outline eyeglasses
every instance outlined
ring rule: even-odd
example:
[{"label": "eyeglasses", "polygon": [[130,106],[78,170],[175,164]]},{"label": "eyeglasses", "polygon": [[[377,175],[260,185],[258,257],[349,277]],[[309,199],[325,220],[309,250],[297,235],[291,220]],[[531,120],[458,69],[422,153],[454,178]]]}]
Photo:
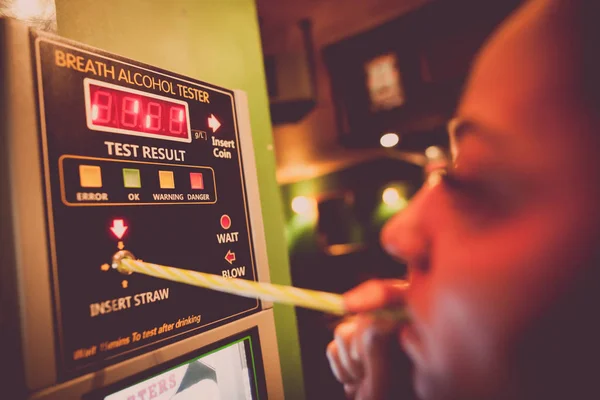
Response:
[{"label": "eyeglasses", "polygon": [[[431,147],[426,150],[426,154],[427,162],[425,166],[425,172],[426,182],[432,186],[440,182],[443,177],[447,174],[452,162],[456,159],[457,151],[457,137],[461,129],[470,123],[468,120],[458,117],[456,117],[449,120],[446,126],[450,142],[449,154],[448,152],[436,147]],[[435,149],[435,151],[429,150],[431,149]]]}]

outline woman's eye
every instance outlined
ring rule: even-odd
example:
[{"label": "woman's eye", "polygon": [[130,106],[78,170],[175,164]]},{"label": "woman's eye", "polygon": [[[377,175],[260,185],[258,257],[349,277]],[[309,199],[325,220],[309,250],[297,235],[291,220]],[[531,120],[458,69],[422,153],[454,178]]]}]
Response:
[{"label": "woman's eye", "polygon": [[463,178],[458,176],[451,171],[449,171],[442,175],[442,182],[451,194],[455,195],[461,199],[474,200],[484,200],[486,195],[486,186],[484,182],[472,179]]},{"label": "woman's eye", "polygon": [[498,181],[488,179],[488,180],[460,177],[450,171],[442,179],[442,183],[452,206],[453,207],[471,221],[476,221],[480,224],[487,224],[492,221],[496,221],[513,213],[517,205],[518,197],[514,190],[510,191]]}]

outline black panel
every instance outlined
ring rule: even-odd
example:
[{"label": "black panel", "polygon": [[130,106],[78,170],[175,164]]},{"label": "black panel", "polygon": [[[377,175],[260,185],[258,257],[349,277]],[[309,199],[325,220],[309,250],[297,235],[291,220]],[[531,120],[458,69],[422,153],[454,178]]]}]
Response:
[{"label": "black panel", "polygon": [[[143,260],[192,270],[256,280],[256,274],[235,112],[233,92],[95,50],[34,37],[42,129],[41,145],[44,150],[48,215],[61,379],[87,372],[223,324],[257,311],[260,305],[258,301],[169,282],[136,274],[127,277],[108,267],[113,254],[122,246]],[[166,124],[179,117],[178,113],[166,117],[170,109],[165,105],[157,135],[136,136],[129,132],[109,131],[98,124],[98,111],[93,109],[93,97],[87,106],[85,84],[89,79],[114,85],[137,96],[144,93],[164,101],[187,105],[191,132],[185,131],[178,142],[167,136]],[[111,104],[105,99],[99,115],[114,124],[123,123],[123,100],[116,98]],[[138,104],[128,103],[128,110],[140,113],[139,121],[129,114],[128,124],[138,123],[132,130],[144,131],[145,114],[157,115],[157,105],[150,114],[149,97]],[[118,231],[121,221],[127,228],[121,242],[111,230]],[[223,214],[229,216],[230,226],[221,222]],[[227,253],[236,255],[234,261],[224,259]]]}]

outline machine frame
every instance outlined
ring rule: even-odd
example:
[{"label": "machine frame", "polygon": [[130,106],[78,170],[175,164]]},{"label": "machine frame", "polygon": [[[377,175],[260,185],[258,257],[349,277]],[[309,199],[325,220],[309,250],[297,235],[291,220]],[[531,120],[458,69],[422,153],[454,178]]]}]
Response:
[{"label": "machine frame", "polygon": [[[3,332],[0,337],[0,353],[7,355],[0,357],[1,370],[12,370],[5,377],[7,384],[22,386],[22,392],[32,399],[55,399],[74,398],[119,381],[126,377],[184,355],[203,346],[254,326],[258,327],[266,375],[267,390],[270,398],[283,398],[283,391],[272,304],[262,301],[262,310],[244,318],[145,353],[91,373],[60,383],[57,368],[58,350],[51,283],[56,281],[51,277],[49,233],[52,228],[47,226],[47,207],[42,163],[44,158],[40,144],[41,130],[45,129],[39,105],[35,50],[32,46],[30,29],[14,20],[0,19],[0,91],[2,98],[0,114],[0,249],[0,320]],[[242,91],[234,90],[234,97],[251,227],[251,233],[259,281],[269,282],[269,270],[248,107],[247,95]],[[36,40],[55,40],[65,43],[79,44],[44,33],[39,33]]]}]

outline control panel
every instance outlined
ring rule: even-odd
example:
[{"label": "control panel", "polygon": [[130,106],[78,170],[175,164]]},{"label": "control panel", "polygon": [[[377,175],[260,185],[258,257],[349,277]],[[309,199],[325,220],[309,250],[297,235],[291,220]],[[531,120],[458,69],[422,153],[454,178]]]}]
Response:
[{"label": "control panel", "polygon": [[56,329],[59,376],[65,379],[101,368],[261,311],[260,301],[187,286],[138,274],[125,276],[113,270],[109,260],[116,251],[127,250],[140,259],[223,276],[258,280],[252,235],[234,92],[116,56],[56,40],[51,37],[31,35],[37,81],[43,178]]}]

